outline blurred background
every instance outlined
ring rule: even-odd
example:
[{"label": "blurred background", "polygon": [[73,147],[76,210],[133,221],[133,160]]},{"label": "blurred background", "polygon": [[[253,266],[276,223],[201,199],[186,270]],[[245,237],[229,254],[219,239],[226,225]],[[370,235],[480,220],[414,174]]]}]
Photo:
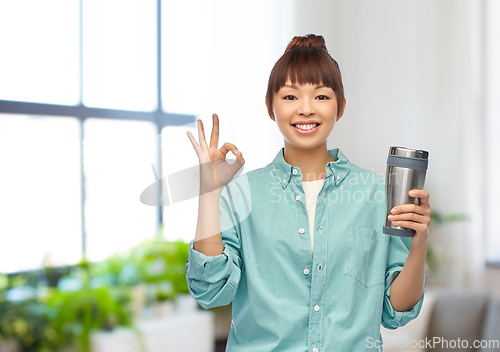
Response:
[{"label": "blurred background", "polygon": [[[165,0],[0,0],[0,303],[0,351],[223,351],[231,322],[231,305],[203,311],[189,294],[184,276],[189,242],[195,236],[198,202],[196,197],[176,202],[171,198],[175,185],[164,183],[162,204],[144,201],[144,190],[160,195],[159,179],[199,164],[186,130],[198,138],[195,119],[203,120],[208,141],[214,112],[220,116],[219,146],[229,141],[245,154],[244,173],[268,165],[283,145],[283,137],[267,113],[264,101],[270,70],[294,35],[323,34],[330,52],[340,65],[347,103],[345,113],[329,137],[328,148],[340,148],[353,164],[383,175],[389,147],[396,145],[430,151],[425,189],[429,194],[433,213],[426,267],[426,298],[419,318],[394,331],[383,330],[383,338],[419,340],[436,336],[472,340],[500,340],[500,238],[496,218],[500,212],[500,185],[498,181],[500,144],[500,2],[493,0],[329,0],[257,0],[250,2],[222,0],[169,1]],[[496,349],[467,348],[476,351],[500,351]],[[399,346],[400,351],[419,349]]]}]

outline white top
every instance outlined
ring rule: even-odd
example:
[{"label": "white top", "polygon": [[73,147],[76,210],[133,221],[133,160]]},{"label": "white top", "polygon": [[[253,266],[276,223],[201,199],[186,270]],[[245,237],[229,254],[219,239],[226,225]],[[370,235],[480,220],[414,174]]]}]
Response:
[{"label": "white top", "polygon": [[311,251],[313,255],[314,231],[315,213],[316,207],[316,203],[318,195],[322,187],[323,187],[324,179],[319,180],[311,181],[306,182],[302,181],[302,186],[305,192],[306,204],[307,214],[308,212],[310,234],[311,240]]}]

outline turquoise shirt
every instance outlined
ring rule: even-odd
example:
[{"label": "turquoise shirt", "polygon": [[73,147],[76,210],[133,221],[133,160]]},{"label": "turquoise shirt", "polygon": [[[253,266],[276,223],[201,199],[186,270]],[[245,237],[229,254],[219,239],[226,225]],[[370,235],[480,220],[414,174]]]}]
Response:
[{"label": "turquoise shirt", "polygon": [[389,300],[391,285],[402,269],[410,248],[410,238],[386,235],[382,231],[386,216],[385,179],[381,176],[352,164],[338,148],[327,151],[335,161],[325,166],[326,178],[317,199],[314,229],[314,256],[312,252],[304,191],[301,184],[303,175],[300,169],[285,162],[283,147],[268,166],[236,176],[222,191],[219,204],[223,253],[216,256],[207,256],[193,249],[194,240],[190,241],[189,258],[186,264],[186,276],[189,290],[201,307],[207,309],[232,303],[232,320],[226,351],[235,352],[306,352],[341,352],[382,351],[381,325],[391,330],[404,325],[419,315],[424,296],[408,311],[395,311]]}]

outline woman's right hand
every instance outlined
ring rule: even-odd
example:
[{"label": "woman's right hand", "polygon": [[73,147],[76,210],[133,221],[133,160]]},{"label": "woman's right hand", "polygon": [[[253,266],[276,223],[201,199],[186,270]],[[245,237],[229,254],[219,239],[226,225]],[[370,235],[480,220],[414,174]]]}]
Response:
[{"label": "woman's right hand", "polygon": [[[218,150],[219,126],[218,116],[213,113],[213,125],[210,143],[210,147],[206,143],[202,120],[197,120],[198,131],[200,143],[197,142],[191,133],[187,130],[187,134],[198,156],[200,167],[200,195],[217,190],[221,191],[232,179],[245,162],[241,152],[235,145],[227,142]],[[229,164],[226,160],[226,156],[230,149],[237,158],[233,164]]]}]

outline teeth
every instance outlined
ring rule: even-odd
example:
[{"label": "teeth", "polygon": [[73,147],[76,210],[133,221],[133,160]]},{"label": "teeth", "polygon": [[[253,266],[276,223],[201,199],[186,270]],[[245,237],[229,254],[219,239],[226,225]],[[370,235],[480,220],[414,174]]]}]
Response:
[{"label": "teeth", "polygon": [[294,125],[298,128],[302,130],[309,130],[317,126],[317,124],[310,124],[308,125]]}]

